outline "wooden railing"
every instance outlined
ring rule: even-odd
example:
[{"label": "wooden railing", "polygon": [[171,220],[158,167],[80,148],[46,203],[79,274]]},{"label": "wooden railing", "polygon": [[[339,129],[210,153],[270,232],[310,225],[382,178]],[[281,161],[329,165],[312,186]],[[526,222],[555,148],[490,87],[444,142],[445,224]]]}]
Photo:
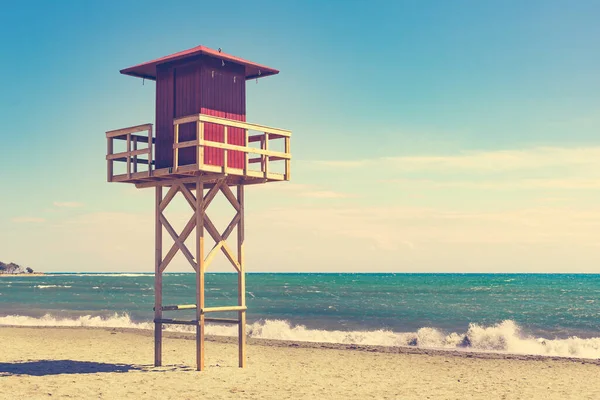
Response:
[{"label": "wooden railing", "polygon": [[[138,175],[138,164],[144,164],[148,165],[147,176],[152,176],[153,167],[154,163],[152,153],[154,139],[152,135],[153,127],[151,123],[137,126],[110,131],[106,132],[107,144],[107,178],[108,182],[112,182],[114,177],[114,167],[113,163],[116,161],[126,163],[126,177],[131,180],[132,174]],[[114,153],[114,140],[126,140],[126,151],[117,153]],[[147,147],[142,149],[138,149],[138,143],[148,143]],[[135,135],[133,133],[148,131],[147,136]],[[137,158],[142,155],[147,155],[147,159]]]},{"label": "wooden railing", "polygon": [[[290,164],[291,158],[290,147],[291,131],[202,114],[195,114],[174,119],[173,172],[177,173],[180,169],[179,160],[179,150],[183,148],[196,148],[196,163],[195,167],[199,170],[227,173],[257,177],[269,178],[275,175],[282,175],[283,180],[290,180]],[[212,165],[205,163],[205,148],[211,148],[224,149],[222,165]],[[206,123],[223,126],[223,141],[218,141],[207,140],[204,135]],[[196,123],[196,139],[183,142],[179,141],[180,126],[189,123]],[[242,128],[245,133],[244,146],[228,143],[228,128]],[[243,152],[243,168],[236,168],[228,165],[228,151]],[[269,150],[269,142],[281,138],[284,142],[284,152]],[[270,163],[275,161],[284,161],[283,174],[277,174],[270,171]],[[249,164],[261,163],[259,170],[249,168]],[[260,142],[260,148],[248,146],[253,142]],[[250,136],[249,131],[260,132]],[[250,158],[250,155],[257,155],[257,157]]]},{"label": "wooden railing", "polygon": [[[161,180],[173,175],[194,175],[199,172],[226,174],[252,178],[252,182],[290,180],[290,170],[291,158],[290,147],[291,131],[202,114],[197,114],[174,119],[173,166],[160,169],[155,168],[153,124],[145,124],[106,132],[107,144],[107,182],[133,182]],[[180,127],[185,124],[195,124],[195,139],[180,142]],[[115,153],[114,140],[125,140],[126,150]],[[180,149],[195,148],[195,154],[187,154],[180,164]],[[122,170],[115,174],[114,161],[126,163],[125,174]],[[283,141],[283,145],[279,141],[280,151],[271,150],[275,140]],[[215,157],[215,149],[221,149],[223,153]],[[211,140],[205,138],[205,127],[208,123],[207,134]],[[147,143],[146,147],[139,149],[139,143]],[[147,131],[147,135],[140,135],[135,133]],[[258,147],[250,147],[251,143],[258,143]],[[280,166],[271,164],[281,161]]]}]

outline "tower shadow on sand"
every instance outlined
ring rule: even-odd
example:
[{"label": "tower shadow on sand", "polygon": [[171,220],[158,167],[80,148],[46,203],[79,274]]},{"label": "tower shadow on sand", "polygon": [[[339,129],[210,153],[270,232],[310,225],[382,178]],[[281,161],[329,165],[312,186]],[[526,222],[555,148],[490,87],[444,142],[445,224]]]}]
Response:
[{"label": "tower shadow on sand", "polygon": [[144,366],[138,365],[105,363],[85,361],[65,360],[35,360],[35,361],[4,363],[0,363],[0,377],[6,376],[21,375],[40,376],[66,374],[112,373],[128,372],[133,371],[141,371],[145,370]]}]

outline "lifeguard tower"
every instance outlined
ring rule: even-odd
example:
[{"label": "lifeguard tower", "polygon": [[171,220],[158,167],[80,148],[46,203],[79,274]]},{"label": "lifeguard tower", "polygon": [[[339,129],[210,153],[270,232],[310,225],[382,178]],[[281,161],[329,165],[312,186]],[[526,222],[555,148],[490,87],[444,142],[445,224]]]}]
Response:
[{"label": "lifeguard tower", "polygon": [[[196,326],[196,348],[197,370],[204,370],[204,342],[206,322],[237,324],[239,336],[239,367],[245,366],[245,329],[246,321],[244,239],[244,187],[248,185],[290,180],[290,131],[246,123],[246,81],[277,74],[277,70],[201,46],[121,70],[122,74],[156,81],[156,126],[150,123],[106,132],[107,144],[107,181],[133,184],[138,188],[155,188],[155,366],[162,365],[162,324],[180,324]],[[224,307],[205,307],[205,272],[219,251],[224,254],[238,274],[238,304]],[[163,273],[173,258],[180,250],[196,272],[196,304],[182,305],[162,305]],[[208,206],[219,192],[223,194],[237,213],[223,232],[219,232],[208,216]],[[189,204],[193,213],[181,233],[176,232],[165,216],[164,211],[179,192]],[[195,320],[165,318],[164,312],[195,308]],[[165,256],[162,246],[163,228],[175,242]],[[206,254],[204,240],[206,230],[216,244]],[[230,248],[226,241],[237,227],[237,249]],[[207,316],[224,312],[237,312],[237,318],[215,318]],[[195,255],[184,243],[195,230]],[[114,152],[117,144],[121,145],[125,151]]]}]

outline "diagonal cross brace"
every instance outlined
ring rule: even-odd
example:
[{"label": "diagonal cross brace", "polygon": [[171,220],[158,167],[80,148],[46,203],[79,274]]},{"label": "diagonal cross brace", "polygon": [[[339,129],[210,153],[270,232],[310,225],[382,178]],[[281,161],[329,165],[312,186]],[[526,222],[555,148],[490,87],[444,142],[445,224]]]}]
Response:
[{"label": "diagonal cross brace", "polygon": [[179,186],[179,190],[183,195],[194,212],[196,211],[196,198],[192,192],[185,185],[181,184]]},{"label": "diagonal cross brace", "polygon": [[220,248],[227,258],[238,272],[241,271],[241,267],[229,246],[227,245],[226,240],[238,224],[241,219],[241,214],[238,212],[225,230],[221,236],[218,231],[210,219],[205,213],[204,218],[204,225],[207,230],[216,243],[209,253],[205,260],[205,269],[217,253]]},{"label": "diagonal cross brace", "polygon": [[181,235],[177,235],[162,213],[159,216],[161,222],[170,233],[175,242],[163,260],[160,266],[160,272],[163,272],[164,270],[176,254],[180,248],[195,270],[197,269],[196,264],[193,257],[187,248],[184,243],[187,238],[194,229],[196,224],[196,217],[194,214],[182,231]]},{"label": "diagonal cross brace", "polygon": [[[160,272],[163,272],[176,254],[180,249],[195,271],[197,268],[197,263],[194,257],[185,244],[186,239],[187,239],[196,226],[197,200],[196,196],[182,183],[173,184],[159,206],[160,210],[159,218],[161,225],[164,226],[174,241],[174,243],[160,265]],[[229,246],[227,245],[226,240],[241,220],[240,204],[231,190],[223,178],[218,180],[203,198],[202,203],[203,212],[205,211],[220,190],[236,210],[236,214],[224,232],[221,235],[205,212],[203,218],[205,227],[216,243],[207,256],[204,261],[204,268],[206,268],[214,258],[219,250],[221,250],[237,271],[241,271],[240,265]],[[179,236],[162,213],[177,194],[180,191],[194,212],[194,214],[190,219]]]},{"label": "diagonal cross brace", "polygon": [[[196,268],[196,264],[195,260],[193,256],[187,247],[184,242],[185,238],[182,239],[181,236],[177,235],[174,229],[161,212],[160,217],[161,222],[173,239],[174,241],[173,247],[178,247],[190,263],[195,270]],[[195,223],[195,214],[188,224]]]}]

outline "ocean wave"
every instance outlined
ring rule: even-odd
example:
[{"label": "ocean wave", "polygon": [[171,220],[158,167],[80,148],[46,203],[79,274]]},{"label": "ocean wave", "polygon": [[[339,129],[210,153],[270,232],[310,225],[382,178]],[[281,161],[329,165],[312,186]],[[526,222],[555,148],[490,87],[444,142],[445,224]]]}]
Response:
[{"label": "ocean wave", "polygon": [[154,273],[62,273],[56,274],[48,273],[43,276],[55,276],[64,277],[68,276],[85,277],[154,277]]},{"label": "ocean wave", "polygon": [[73,286],[67,285],[36,285],[35,287],[40,289],[53,288],[70,288]]},{"label": "ocean wave", "polygon": [[[513,320],[506,320],[497,324],[486,326],[472,323],[464,333],[447,333],[431,327],[424,327],[414,332],[393,332],[389,330],[359,331],[346,331],[310,329],[302,325],[294,325],[285,320],[263,320],[247,325],[246,329],[249,337],[280,340],[363,345],[374,345],[394,347],[405,346],[453,350],[459,349],[464,350],[566,357],[591,358],[600,358],[600,337],[583,339],[576,337],[564,339],[552,339],[540,338],[524,335],[518,325]],[[73,318],[61,318],[48,314],[39,318],[16,315],[0,317],[0,325],[64,327],[94,327],[127,328],[150,330],[155,326],[152,322],[137,322],[132,320],[128,314],[115,314],[110,317],[93,316],[89,315]],[[207,324],[206,331],[207,335],[226,336],[237,336],[237,327],[214,324]],[[194,332],[195,328],[191,326],[167,325],[165,330],[176,332]]]}]

